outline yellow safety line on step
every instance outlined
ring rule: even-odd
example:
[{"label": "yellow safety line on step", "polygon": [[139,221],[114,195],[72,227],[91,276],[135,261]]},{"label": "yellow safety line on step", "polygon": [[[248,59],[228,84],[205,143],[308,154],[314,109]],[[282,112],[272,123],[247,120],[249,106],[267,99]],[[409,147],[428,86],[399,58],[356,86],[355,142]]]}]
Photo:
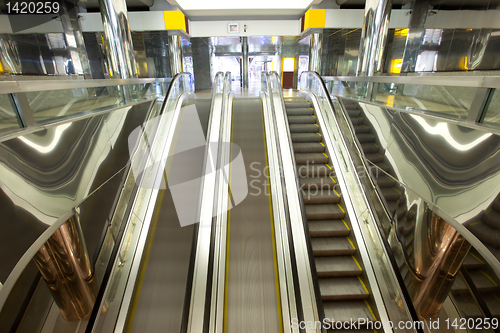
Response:
[{"label": "yellow safety line on step", "polygon": [[325,147],[325,145],[321,142],[319,142],[321,145]]},{"label": "yellow safety line on step", "polygon": [[330,179],[335,183],[337,182],[330,176]]},{"label": "yellow safety line on step", "polygon": [[368,300],[364,300],[366,305],[367,305],[367,306],[375,321],[377,321],[378,320],[370,306],[367,301]]},{"label": "yellow safety line on step", "polygon": [[341,205],[337,203],[338,207],[340,208],[343,213],[345,213],[344,209],[340,206]]},{"label": "yellow safety line on step", "polygon": [[362,268],[358,261],[357,260],[354,255],[352,257],[360,271],[362,270]]},{"label": "yellow safety line on step", "polygon": [[313,115],[310,115],[314,118],[317,118]]},{"label": "yellow safety line on step", "polygon": [[488,211],[487,210],[485,214],[489,214],[492,210],[492,209],[491,207]]},{"label": "yellow safety line on step", "polygon": [[342,219],[342,221],[345,225],[348,230],[350,230],[350,229],[347,223]]},{"label": "yellow safety line on step", "polygon": [[340,195],[335,189],[334,191],[337,195],[338,196],[340,197]]},{"label": "yellow safety line on step", "polygon": [[488,274],[481,270],[479,271],[485,276],[496,286],[498,286],[498,285]]},{"label": "yellow safety line on step", "polygon": [[469,224],[470,226],[474,226],[479,224],[483,222],[481,221],[476,221],[478,222],[474,222]]},{"label": "yellow safety line on step", "polygon": [[316,134],[319,134],[317,135],[322,136],[320,133],[316,132]]},{"label": "yellow safety line on step", "polygon": [[357,249],[356,248],[353,243],[350,239],[349,237],[346,237],[353,248],[353,249]]},{"label": "yellow safety line on step", "polygon": [[323,153],[328,159],[328,155],[327,154],[323,152]]},{"label": "yellow safety line on step", "polygon": [[327,164],[326,164],[329,169],[332,170],[332,168]]},{"label": "yellow safety line on step", "polygon": [[399,191],[394,187],[391,188],[394,189],[397,193],[401,194],[401,192]]},{"label": "yellow safety line on step", "polygon": [[472,253],[468,253],[481,263],[484,264],[484,262],[478,257],[474,254]]},{"label": "yellow safety line on step", "polygon": [[362,285],[366,293],[369,294],[368,290],[361,278],[359,275],[358,278]]},{"label": "yellow safety line on step", "polygon": [[313,124],[318,127],[320,126],[317,124]]},{"label": "yellow safety line on step", "polygon": [[500,299],[494,294],[493,294],[495,298],[499,303],[500,301]]}]

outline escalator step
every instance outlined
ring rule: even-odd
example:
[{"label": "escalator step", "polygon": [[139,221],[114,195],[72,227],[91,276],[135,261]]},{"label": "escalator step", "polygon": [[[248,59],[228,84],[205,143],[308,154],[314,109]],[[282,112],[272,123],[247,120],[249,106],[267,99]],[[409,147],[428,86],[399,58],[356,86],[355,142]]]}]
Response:
[{"label": "escalator step", "polygon": [[466,257],[463,263],[463,267],[467,270],[469,271],[470,270],[480,269],[485,266],[485,263],[480,261],[478,258],[470,253],[466,256]]},{"label": "escalator step", "polygon": [[311,105],[310,103],[306,101],[300,102],[295,102],[297,101],[291,102],[285,101],[285,106],[287,110],[291,108],[307,108],[311,107]]},{"label": "escalator step", "polygon": [[335,204],[340,202],[340,196],[334,191],[329,189],[321,190],[322,191],[311,189],[313,190],[303,190],[303,196],[304,204],[308,205],[311,204]]},{"label": "escalator step", "polygon": [[480,240],[484,243],[490,245],[495,248],[500,248],[500,230],[495,228],[490,227],[489,225],[482,221],[476,221],[467,225],[467,228]]},{"label": "escalator step", "polygon": [[493,209],[490,209],[483,215],[482,220],[486,223],[491,227],[496,229],[500,229],[500,213]]},{"label": "escalator step", "polygon": [[318,204],[314,205],[305,205],[306,216],[308,220],[312,220],[339,219],[343,219],[345,216],[345,214],[337,204]]},{"label": "escalator step", "polygon": [[306,178],[303,178],[299,179],[301,186],[303,190],[313,191],[313,192],[318,189],[329,190],[333,190],[336,183],[329,177],[310,177]]},{"label": "escalator step", "polygon": [[289,115],[288,118],[289,125],[290,124],[312,124],[316,123],[316,118],[311,116],[293,116]]},{"label": "escalator step", "polygon": [[325,151],[325,147],[321,144],[318,142],[310,142],[306,143],[297,143],[293,144],[293,148],[295,153],[322,153]]},{"label": "escalator step", "polygon": [[456,305],[460,313],[463,318],[482,318],[483,315],[479,307],[471,294],[464,294],[460,295],[453,295],[454,302]]},{"label": "escalator step", "polygon": [[482,297],[491,313],[493,317],[498,318],[500,317],[500,302],[499,298],[495,295],[491,294],[483,294]]},{"label": "escalator step", "polygon": [[316,257],[314,259],[318,276],[319,277],[330,277],[353,276],[357,276],[361,275],[362,271],[357,265],[352,256],[334,256],[330,257]]},{"label": "escalator step", "polygon": [[290,124],[289,126],[291,134],[292,133],[315,133],[319,132],[319,127],[318,127],[314,124]]},{"label": "escalator step", "polygon": [[362,117],[355,117],[351,118],[351,121],[354,126],[358,126],[363,124],[364,118]]},{"label": "escalator step", "polygon": [[290,108],[286,110],[288,116],[309,116],[313,115],[314,111],[314,109],[313,108],[305,107],[303,108]]},{"label": "escalator step", "polygon": [[344,102],[344,107],[345,105],[346,110],[359,110],[359,105],[358,103],[354,103]]},{"label": "escalator step", "polygon": [[366,154],[369,153],[377,153],[379,150],[379,146],[372,142],[368,143],[363,143],[361,144],[363,152]]},{"label": "escalator step", "polygon": [[498,212],[500,212],[500,196],[496,196],[498,197],[494,200],[493,205],[493,209],[494,209]]},{"label": "escalator step", "polygon": [[316,133],[291,133],[292,142],[294,143],[297,142],[320,142],[322,138],[321,136]]},{"label": "escalator step", "polygon": [[342,220],[312,220],[308,222],[308,227],[311,238],[318,237],[335,237],[348,236],[350,233],[350,231]]},{"label": "escalator step", "polygon": [[382,194],[387,201],[394,201],[399,199],[401,195],[402,194],[393,187],[390,188],[381,188],[381,190]]},{"label": "escalator step", "polygon": [[376,154],[365,154],[366,158],[370,161],[375,164],[378,163],[383,162],[384,158],[384,156],[378,153],[374,153]]},{"label": "escalator step", "polygon": [[327,177],[331,174],[333,174],[333,170],[329,169],[326,164],[322,164],[324,165],[299,165],[297,166],[298,172],[299,175],[303,177]]},{"label": "escalator step", "polygon": [[379,177],[374,177],[376,181],[378,186],[381,188],[386,188],[395,186],[397,183],[396,181],[390,178],[386,175],[379,174]]},{"label": "escalator step", "polygon": [[392,167],[387,166],[385,163],[381,162],[377,163],[375,163],[377,167],[378,167],[384,171],[388,173],[390,172],[391,168]]},{"label": "escalator step", "polygon": [[351,322],[349,321],[357,322],[357,319],[365,318],[368,321],[375,321],[375,318],[373,317],[364,300],[352,300],[348,301],[344,301],[340,302],[332,301],[324,301],[323,305],[325,317],[339,322]]},{"label": "escalator step", "polygon": [[354,130],[356,134],[367,133],[371,132],[370,131],[370,127],[369,127],[365,125],[357,125],[359,126],[354,126]]},{"label": "escalator step", "polygon": [[322,153],[296,153],[295,155],[296,163],[297,165],[310,164],[324,164],[328,163],[329,159]]},{"label": "escalator step", "polygon": [[359,278],[355,277],[332,277],[328,278],[319,278],[318,282],[320,287],[320,292],[322,300],[333,301],[367,299],[369,295],[365,290]]},{"label": "escalator step", "polygon": [[375,136],[371,134],[365,133],[360,133],[362,134],[357,135],[358,140],[361,144],[366,143],[373,143],[375,140]]},{"label": "escalator step", "polygon": [[410,221],[403,219],[399,219],[397,224],[398,230],[399,233],[404,236],[408,236],[414,229],[414,226],[411,221]]},{"label": "escalator step", "polygon": [[352,108],[354,109],[347,109],[348,116],[351,117],[359,117],[361,112],[360,110],[356,108],[357,109]]},{"label": "escalator step", "polygon": [[351,255],[355,254],[357,250],[352,246],[347,237],[320,237],[318,238],[312,238],[311,243],[313,251],[313,256],[342,256]]},{"label": "escalator step", "polygon": [[[487,273],[481,270],[473,270],[468,272],[468,273],[474,284],[480,293],[494,293],[498,290],[498,286]],[[456,279],[452,287],[452,294],[470,293],[465,283],[462,279]]]}]

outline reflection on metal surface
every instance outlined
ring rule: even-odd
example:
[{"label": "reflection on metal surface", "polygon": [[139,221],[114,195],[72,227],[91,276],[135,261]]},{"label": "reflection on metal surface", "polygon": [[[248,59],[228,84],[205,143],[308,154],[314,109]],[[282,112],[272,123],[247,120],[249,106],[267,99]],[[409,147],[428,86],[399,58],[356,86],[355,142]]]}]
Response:
[{"label": "reflection on metal surface", "polygon": [[418,315],[422,318],[436,318],[450,290],[470,246],[468,242],[450,225],[436,214],[426,207],[414,203],[402,219],[397,219],[393,230],[398,236],[390,238],[393,247],[398,247],[393,253],[403,254],[406,258],[404,266],[410,266],[402,271],[405,273],[404,280]]},{"label": "reflection on metal surface", "polygon": [[104,28],[104,33],[106,40],[106,44],[108,48],[108,57],[110,61],[110,76],[113,78],[120,78],[124,79],[137,77],[133,45],[128,20],[128,14],[125,0],[99,0],[101,15]]},{"label": "reflection on metal surface", "polygon": [[311,35],[310,43],[309,58],[309,71],[320,72],[321,66],[322,43],[323,35],[319,33],[315,33]]},{"label": "reflection on metal surface", "polygon": [[39,250],[34,259],[62,314],[65,320],[70,321],[88,319],[92,310],[95,300],[95,294],[92,270],[90,261],[81,229],[76,214],[60,227]]},{"label": "reflection on metal surface", "polygon": [[249,78],[249,56],[248,51],[249,47],[248,42],[248,37],[244,36],[241,40],[242,56],[241,64],[242,72],[242,87],[244,88],[248,88]]},{"label": "reflection on metal surface", "polygon": [[359,54],[356,75],[361,76],[371,76],[381,71],[382,61],[387,39],[390,14],[392,7],[392,0],[366,0],[362,33],[359,49]]},{"label": "reflection on metal surface", "polygon": [[429,0],[413,1],[413,6],[406,38],[406,43],[404,48],[403,59],[401,66],[401,72],[414,72],[417,62],[418,51],[420,47],[424,33],[424,27],[429,7]]},{"label": "reflection on metal surface", "polygon": [[182,54],[181,37],[177,35],[169,35],[168,37],[169,45],[169,49],[172,69],[171,70],[172,76],[175,76],[177,74],[182,72],[183,70]]}]

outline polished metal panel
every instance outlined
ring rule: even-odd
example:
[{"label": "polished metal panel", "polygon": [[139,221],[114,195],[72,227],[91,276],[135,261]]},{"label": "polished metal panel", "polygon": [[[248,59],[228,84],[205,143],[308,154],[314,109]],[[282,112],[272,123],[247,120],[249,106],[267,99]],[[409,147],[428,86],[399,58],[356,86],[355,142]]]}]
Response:
[{"label": "polished metal panel", "polygon": [[104,34],[106,39],[107,53],[109,61],[110,76],[113,78],[118,78],[125,79],[137,77],[134,52],[130,30],[128,20],[128,14],[125,0],[99,0],[102,21],[104,28]]},{"label": "polished metal panel", "polygon": [[241,65],[242,71],[242,87],[244,88],[248,88],[249,78],[249,56],[248,51],[249,47],[248,42],[248,37],[245,36],[240,38],[243,40],[241,41],[242,55],[242,67]]},{"label": "polished metal panel", "polygon": [[171,71],[173,77],[177,74],[182,72],[183,70],[182,54],[181,37],[177,35],[169,35],[168,37],[169,45],[169,49],[171,64]]},{"label": "polished metal panel", "polygon": [[[309,62],[309,71],[320,72],[321,66],[322,43],[322,41],[323,35],[319,33],[315,33],[313,34],[312,34],[310,39]],[[298,64],[295,65],[298,66]]]},{"label": "polished metal panel", "polygon": [[417,61],[418,51],[420,47],[425,30],[424,27],[429,7],[429,0],[422,0],[420,1],[414,1],[412,10],[407,34],[406,45],[405,45],[402,63],[401,72],[414,72],[416,67]]},{"label": "polished metal panel", "polygon": [[92,267],[80,225],[76,214],[62,225],[47,241],[40,249],[35,256],[34,260],[38,267],[47,285],[65,320],[70,321],[80,320],[89,318],[94,305],[96,289],[93,279],[93,271]]},{"label": "polished metal panel", "polygon": [[361,76],[371,76],[381,71],[384,51],[386,45],[390,14],[392,7],[392,0],[366,0],[365,13],[359,50],[359,54],[356,75]]}]

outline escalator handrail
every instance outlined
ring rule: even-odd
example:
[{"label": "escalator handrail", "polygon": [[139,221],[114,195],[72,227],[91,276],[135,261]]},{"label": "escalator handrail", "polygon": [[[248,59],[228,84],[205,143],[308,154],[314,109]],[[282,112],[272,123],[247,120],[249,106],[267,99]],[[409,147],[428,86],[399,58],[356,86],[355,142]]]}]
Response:
[{"label": "escalator handrail", "polygon": [[[301,299],[303,321],[318,321],[323,315],[322,305],[317,276],[312,253],[312,247],[308,238],[308,233],[307,222],[304,203],[302,197],[299,193],[301,189],[293,148],[290,131],[286,116],[286,107],[282,90],[281,81],[277,72],[270,72],[268,75],[268,90],[270,93],[272,112],[278,125],[278,136],[277,141],[283,144],[286,148],[281,152],[281,156],[290,156],[289,160],[285,157],[282,161],[283,168],[288,164],[292,165],[290,176],[292,177],[288,179],[288,173],[284,176],[286,189],[285,197],[290,215],[290,220],[293,243],[294,248],[300,250],[299,246],[305,246],[305,256],[301,259],[297,258],[297,250],[295,250],[295,259],[303,264],[307,267],[296,267],[307,276],[303,276],[298,272],[297,294]],[[278,112],[274,105],[274,94],[277,93],[277,97],[281,104]],[[293,225],[300,225],[302,235],[293,233]],[[291,212],[295,209],[300,218]],[[294,193],[293,197],[288,196],[287,193]],[[280,125],[284,132],[279,131]],[[309,309],[312,313],[305,314]],[[297,200],[297,206],[293,203]],[[303,306],[305,301],[309,303]]]}]

